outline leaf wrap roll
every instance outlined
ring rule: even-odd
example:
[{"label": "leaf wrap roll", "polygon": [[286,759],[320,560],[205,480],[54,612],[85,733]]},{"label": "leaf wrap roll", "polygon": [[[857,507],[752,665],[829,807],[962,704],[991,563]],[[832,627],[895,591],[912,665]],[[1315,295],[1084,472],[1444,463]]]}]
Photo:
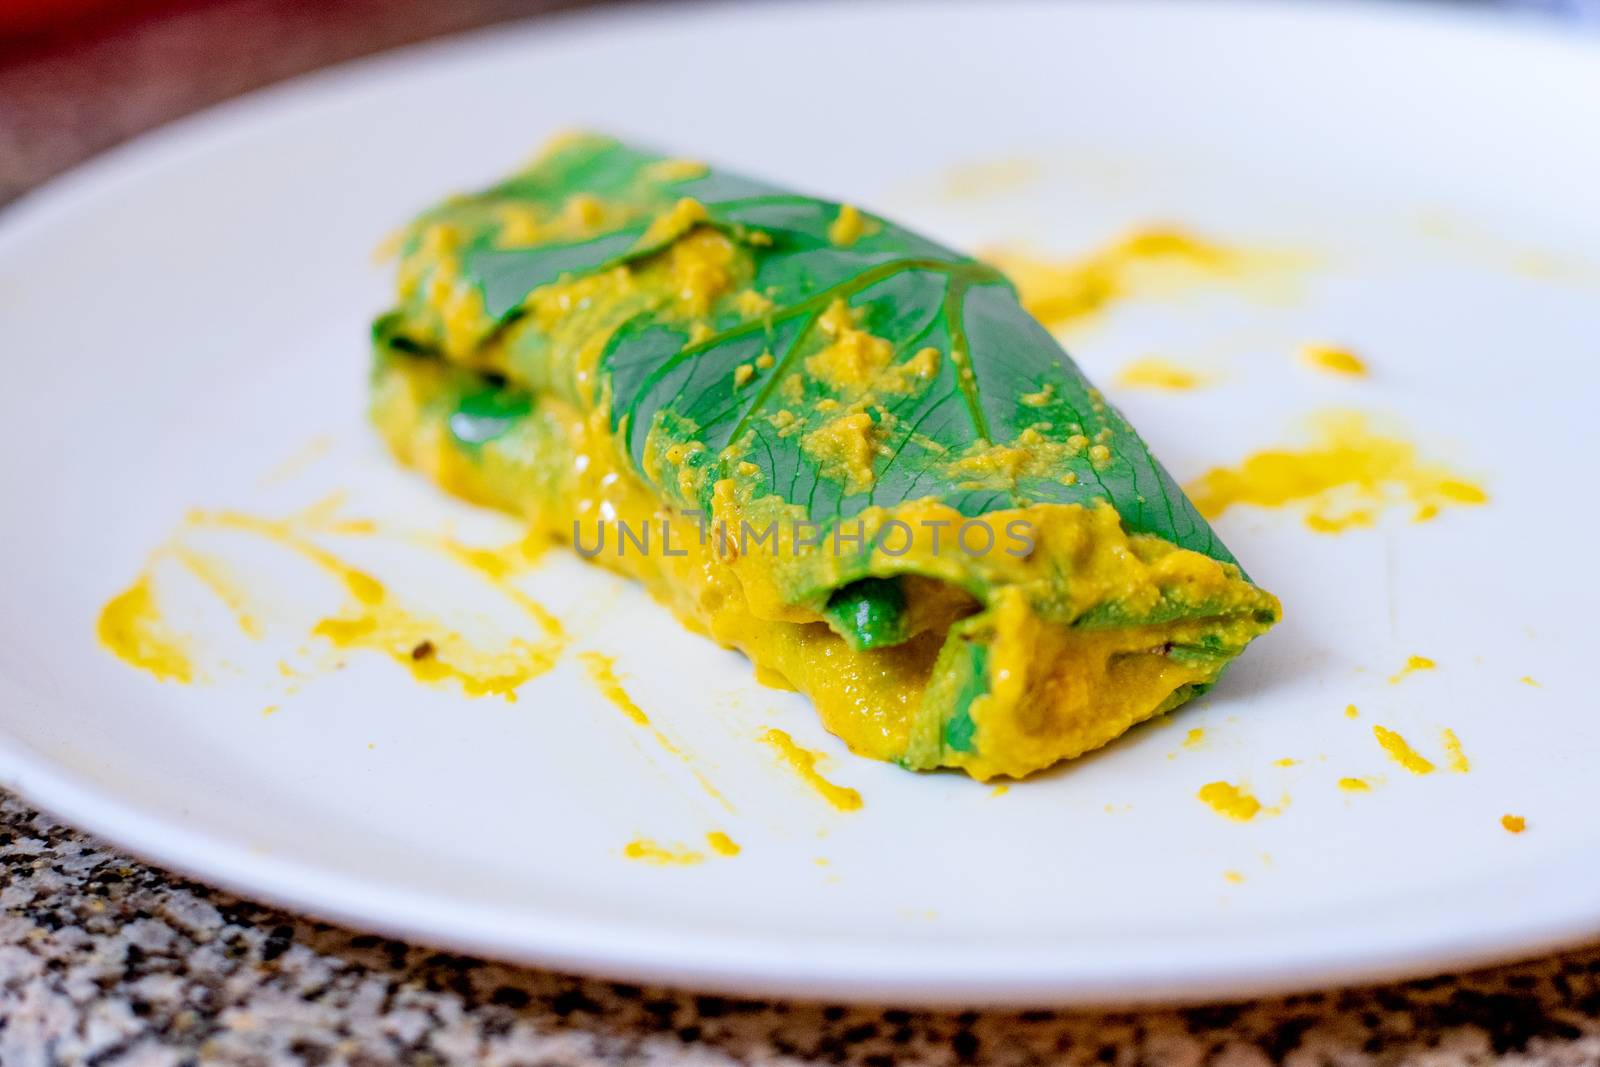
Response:
[{"label": "leaf wrap roll", "polygon": [[599,563],[641,580],[690,626],[749,654],[763,680],[806,691],[829,727],[859,752],[919,769],[956,766],[976,776],[1023,775],[1095,747],[1210,686],[1226,664],[1279,617],[1276,598],[1252,584],[1133,429],[1084,377],[995,269],[852,207],[799,195],[589,134],[562,138],[525,170],[480,193],[452,199],[418,217],[403,234],[397,306],[375,323],[374,419],[396,454],[458,494],[521,514]]}]

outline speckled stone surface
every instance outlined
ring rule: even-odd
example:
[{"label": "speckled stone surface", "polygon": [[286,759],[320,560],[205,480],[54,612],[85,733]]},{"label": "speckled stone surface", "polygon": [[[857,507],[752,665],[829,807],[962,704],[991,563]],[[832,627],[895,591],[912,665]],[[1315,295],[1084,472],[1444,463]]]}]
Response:
[{"label": "speckled stone surface", "polygon": [[[512,967],[408,945],[288,915],[170,876],[73,831],[0,792],[0,1067],[46,1064],[428,1064],[819,1063],[890,1067],[912,1064],[1336,1065],[1600,1064],[1600,949],[1448,979],[1188,1010],[1109,1014],[951,1013],[746,1001],[619,985]],[[228,0],[169,2],[143,15],[57,37],[0,45],[0,205],[83,158],[158,123],[243,91],[343,59],[445,32],[569,4],[543,0]]]},{"label": "speckled stone surface", "polygon": [[216,1063],[603,1065],[628,1063],[904,1065],[908,1064],[1215,1065],[1423,1065],[1600,1063],[1600,949],[1462,977],[1222,1006],[1132,1013],[944,1012],[745,1001],[581,979],[428,950],[284,914],[175,877],[130,859],[0,794],[0,854],[6,877],[0,900],[0,1058],[5,1067],[58,1063],[121,1065]]}]

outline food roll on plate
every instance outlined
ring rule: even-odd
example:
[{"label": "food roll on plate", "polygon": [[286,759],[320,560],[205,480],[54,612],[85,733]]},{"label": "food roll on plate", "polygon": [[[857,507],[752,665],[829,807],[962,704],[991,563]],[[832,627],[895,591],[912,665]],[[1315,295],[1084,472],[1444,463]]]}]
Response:
[{"label": "food roll on plate", "polygon": [[526,169],[477,194],[454,197],[420,215],[402,233],[396,305],[374,323],[373,419],[395,455],[456,495],[515,513],[592,561],[640,581],[689,627],[746,654],[762,681],[804,692],[828,728],[858,753],[914,769],[957,768],[978,778],[1021,777],[1088,751],[1204,692],[1233,658],[1280,617],[1277,599],[1251,582],[1137,434],[1026,310],[1000,271],[848,204],[820,200],[596,135],[562,136]]}]

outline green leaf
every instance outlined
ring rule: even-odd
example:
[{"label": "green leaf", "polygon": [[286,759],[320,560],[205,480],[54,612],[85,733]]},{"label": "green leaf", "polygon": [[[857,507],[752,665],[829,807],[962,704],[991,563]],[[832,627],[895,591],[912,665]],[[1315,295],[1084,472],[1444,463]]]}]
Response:
[{"label": "green leaf", "polygon": [[526,395],[499,386],[464,396],[448,420],[448,426],[452,436],[463,445],[476,447],[502,436],[531,412],[531,399]]},{"label": "green leaf", "polygon": [[[872,506],[933,497],[970,516],[1029,503],[1112,504],[1129,532],[1151,534],[1226,562],[1233,559],[1130,425],[1090,384],[1052,336],[1023,309],[1012,286],[997,270],[865,212],[863,233],[843,248],[829,238],[841,204],[783,192],[718,170],[653,178],[665,157],[593,136],[558,151],[525,173],[427,217],[470,217],[474,208],[515,201],[553,212],[576,193],[605,197],[625,222],[577,243],[496,248],[494,226],[481,225],[461,257],[463,274],[482,289],[490,317],[510,322],[533,289],[658,255],[670,241],[646,241],[651,222],[685,196],[705,206],[705,222],[746,247],[754,270],[750,287],[772,302],[764,315],[740,315],[725,298],[699,326],[703,336],[691,341],[691,323],[647,309],[614,331],[601,361],[612,401],[611,419],[641,472],[651,430],[705,446],[694,462],[711,467],[698,499],[681,499],[675,479],[657,488],[684,506],[707,506],[711,485],[754,463],[757,483],[827,526]],[[844,300],[863,328],[892,346],[892,366],[905,364],[930,346],[940,353],[937,373],[919,389],[873,397],[875,459],[870,486],[851,486],[803,446],[806,436],[829,421],[828,402],[846,404],[851,398],[804,371],[805,360],[825,345],[818,323],[834,300]],[[1052,457],[1012,476],[975,476],[956,461],[992,446],[1014,446]],[[772,366],[739,381],[765,355]],[[785,428],[776,421],[785,410],[797,421]],[[798,401],[785,379],[800,377]]]},{"label": "green leaf", "polygon": [[836,590],[829,599],[823,613],[832,628],[857,650],[897,645],[910,636],[907,623],[905,594],[899,578],[863,578]]}]

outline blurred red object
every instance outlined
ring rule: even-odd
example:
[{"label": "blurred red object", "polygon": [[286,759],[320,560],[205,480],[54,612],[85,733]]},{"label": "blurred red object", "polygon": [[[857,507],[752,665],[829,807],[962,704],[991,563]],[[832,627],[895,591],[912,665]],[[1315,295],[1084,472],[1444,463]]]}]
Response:
[{"label": "blurred red object", "polygon": [[161,0],[0,0],[0,42],[51,32],[69,30],[107,20],[119,20],[125,16],[156,6]]}]

